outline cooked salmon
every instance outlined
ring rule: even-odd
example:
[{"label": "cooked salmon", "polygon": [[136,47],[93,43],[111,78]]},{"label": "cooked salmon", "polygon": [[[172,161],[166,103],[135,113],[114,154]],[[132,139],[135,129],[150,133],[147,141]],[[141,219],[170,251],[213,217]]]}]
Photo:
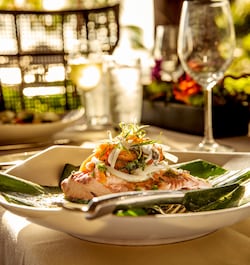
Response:
[{"label": "cooked salmon", "polygon": [[145,137],[145,132],[142,126],[130,125],[123,125],[121,134],[114,138],[112,138],[101,144],[94,150],[93,154],[83,161],[78,172],[73,172],[68,178],[62,181],[61,186],[66,198],[73,200],[77,199],[88,200],[94,197],[111,193],[138,190],[164,190],[199,189],[211,187],[210,183],[203,179],[193,176],[187,171],[179,169],[169,166],[169,160],[175,163],[178,159],[166,151],[168,149],[163,145],[157,143],[157,142]]}]

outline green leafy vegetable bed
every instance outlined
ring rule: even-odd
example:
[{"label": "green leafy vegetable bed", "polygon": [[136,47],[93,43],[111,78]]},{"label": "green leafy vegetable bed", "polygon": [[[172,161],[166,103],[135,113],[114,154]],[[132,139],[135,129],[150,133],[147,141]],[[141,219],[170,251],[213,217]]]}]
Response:
[{"label": "green leafy vegetable bed", "polygon": [[[190,191],[186,193],[181,204],[171,204],[162,202],[162,203],[155,205],[145,205],[145,207],[135,208],[118,208],[114,213],[119,216],[136,216],[158,214],[193,212],[212,210],[234,207],[244,204],[250,201],[249,195],[244,194],[246,187],[250,185],[250,169],[247,169],[241,174],[236,175],[227,179],[224,174],[228,172],[223,168],[210,162],[199,159],[179,164],[174,166],[182,169],[190,171],[191,174],[200,178],[206,179],[212,183],[214,183],[213,188],[201,190]],[[45,208],[57,207],[58,203],[59,202],[64,199],[60,186],[61,181],[69,176],[73,171],[77,171],[80,167],[69,164],[66,164],[63,169],[62,174],[58,182],[58,187],[45,187],[32,182],[21,179],[4,173],[0,173],[0,194],[9,202],[34,207],[47,207]]]}]

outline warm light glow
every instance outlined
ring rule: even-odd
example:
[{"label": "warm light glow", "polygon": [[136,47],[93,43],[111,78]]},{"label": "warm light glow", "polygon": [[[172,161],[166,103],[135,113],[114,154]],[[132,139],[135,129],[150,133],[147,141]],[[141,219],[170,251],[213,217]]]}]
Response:
[{"label": "warm light glow", "polygon": [[98,68],[92,65],[89,66],[82,70],[81,75],[78,82],[79,86],[86,88],[90,88],[94,87],[98,84],[100,77],[100,72]]},{"label": "warm light glow", "polygon": [[14,38],[8,38],[8,37],[7,35],[5,39],[0,41],[0,50],[1,54],[5,54],[7,50],[10,53],[14,54],[16,53],[18,48],[17,49],[17,44]]},{"label": "warm light glow", "polygon": [[21,49],[27,51],[33,51],[39,42],[40,42],[42,46],[43,44],[49,47],[53,50],[53,49],[58,50],[58,47],[62,47],[62,44],[63,46],[61,39],[58,37],[57,39],[56,37],[52,38],[47,38],[45,43],[44,38],[45,35],[46,37],[45,29],[42,28],[38,31],[21,31],[21,38],[27,41],[22,41],[21,45]]},{"label": "warm light glow", "polygon": [[65,8],[67,6],[67,2],[69,1],[66,0],[43,0],[43,8],[46,10],[56,10],[60,9],[58,10]]},{"label": "warm light glow", "polygon": [[13,85],[20,84],[22,79],[21,76],[21,72],[19,68],[17,67],[14,67],[10,68],[0,68],[0,75],[1,83],[6,84]]},{"label": "warm light glow", "polygon": [[20,8],[22,8],[25,4],[26,0],[15,0],[15,7]]},{"label": "warm light glow", "polygon": [[35,81],[35,75],[31,74],[26,74],[24,77],[25,84],[26,83],[34,83]]},{"label": "warm light glow", "polygon": [[42,96],[53,95],[64,94],[65,92],[65,87],[58,87],[54,86],[56,87],[28,87],[24,88],[23,92],[24,96],[30,97],[37,96]]},{"label": "warm light glow", "polygon": [[139,78],[140,74],[138,73],[139,71],[138,69],[129,67],[125,67],[123,68],[117,69],[113,69],[113,74],[116,78],[118,85],[119,83],[120,88],[127,92],[125,93],[128,94],[134,94],[135,92],[138,88],[135,84],[141,84],[138,82],[140,82]]},{"label": "warm light glow", "polygon": [[[137,26],[142,29],[143,33],[143,43],[146,48],[150,50],[153,48],[154,42],[154,23],[153,4],[154,6],[153,0],[145,0],[141,1],[129,0],[123,0],[122,3],[121,13],[120,18],[121,30],[121,34],[123,34],[123,26],[132,25]],[[139,11],[139,16],[138,13],[138,9]]]},{"label": "warm light glow", "polygon": [[79,89],[81,89],[85,91],[95,88],[97,86],[101,79],[102,71],[102,64],[100,63],[90,62],[88,63],[74,64],[70,66],[71,68],[70,77],[73,82],[77,85]]},{"label": "warm light glow", "polygon": [[45,76],[45,78],[46,82],[63,81],[65,77],[65,68],[62,66],[52,66],[54,67],[49,67],[48,71]]}]

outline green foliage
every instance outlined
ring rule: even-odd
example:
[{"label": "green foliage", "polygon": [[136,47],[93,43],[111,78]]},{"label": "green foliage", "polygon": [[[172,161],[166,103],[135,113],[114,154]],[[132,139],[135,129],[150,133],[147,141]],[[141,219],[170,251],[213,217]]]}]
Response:
[{"label": "green foliage", "polygon": [[244,37],[244,36],[249,34],[250,16],[250,2],[246,0],[234,0],[231,5],[231,8],[234,22],[235,26],[236,33],[238,37]]},{"label": "green foliage", "polygon": [[250,20],[250,2],[247,0],[234,0],[231,4],[231,8],[233,17],[237,41],[237,47],[234,61],[229,68],[226,74],[230,74],[232,75],[239,76],[243,74],[249,73],[250,65],[250,34],[249,30]]},{"label": "green foliage", "polygon": [[237,79],[236,79],[232,77],[227,77],[224,82],[224,85],[227,91],[232,95],[243,94],[250,95],[250,75],[245,77],[244,77]]},{"label": "green foliage", "polygon": [[158,99],[156,100],[162,99],[167,101],[172,101],[173,97],[172,90],[173,84],[170,82],[164,82],[156,80],[153,80],[149,85],[145,86],[144,91],[144,97],[148,99],[153,100]]}]

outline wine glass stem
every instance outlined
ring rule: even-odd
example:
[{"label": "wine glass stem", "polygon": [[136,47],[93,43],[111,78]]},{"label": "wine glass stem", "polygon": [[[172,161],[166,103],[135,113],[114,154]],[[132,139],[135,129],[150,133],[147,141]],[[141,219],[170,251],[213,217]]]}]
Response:
[{"label": "wine glass stem", "polygon": [[208,88],[204,90],[204,138],[203,143],[211,144],[215,143],[213,135],[212,116],[212,88]]}]

